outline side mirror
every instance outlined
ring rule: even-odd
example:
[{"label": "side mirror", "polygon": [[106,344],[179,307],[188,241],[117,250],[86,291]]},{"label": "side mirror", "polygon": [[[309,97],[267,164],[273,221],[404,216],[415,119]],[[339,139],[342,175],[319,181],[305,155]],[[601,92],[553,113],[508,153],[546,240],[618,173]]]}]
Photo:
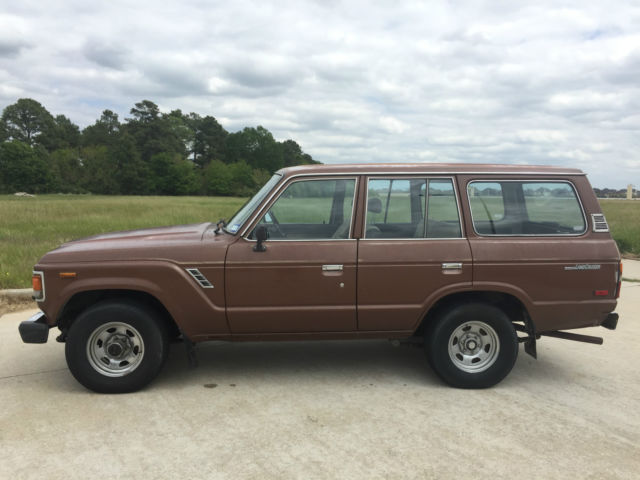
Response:
[{"label": "side mirror", "polygon": [[214,232],[216,235],[220,234],[222,229],[227,225],[225,220],[223,218],[216,223],[216,228],[214,231]]},{"label": "side mirror", "polygon": [[269,238],[268,231],[265,226],[261,225],[261,226],[257,227],[254,234],[257,241],[256,245],[254,246],[253,250],[257,252],[262,252],[266,251],[266,247],[263,243]]}]

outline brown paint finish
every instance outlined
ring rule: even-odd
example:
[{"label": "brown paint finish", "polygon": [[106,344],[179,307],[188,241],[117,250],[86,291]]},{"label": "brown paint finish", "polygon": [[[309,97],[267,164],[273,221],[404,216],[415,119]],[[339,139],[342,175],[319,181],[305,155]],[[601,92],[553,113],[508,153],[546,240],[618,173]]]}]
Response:
[{"label": "brown paint finish", "polygon": [[62,264],[46,269],[48,273],[59,269],[67,271],[72,267],[77,273],[77,279],[72,281],[58,279],[53,275],[46,275],[47,291],[56,292],[56,295],[48,295],[46,301],[39,306],[52,324],[57,320],[64,306],[74,295],[99,290],[128,290],[148,293],[160,301],[189,337],[204,334],[228,334],[229,330],[226,319],[223,288],[215,289],[223,286],[224,266],[210,267],[207,271],[208,278],[215,285],[214,289],[203,289],[178,265],[155,261],[141,261],[134,264],[127,262],[94,263],[79,265]]},{"label": "brown paint finish", "polygon": [[[602,211],[584,174],[578,170],[553,167],[498,165],[439,164],[295,166],[281,171],[283,178],[248,218],[235,235],[227,233],[214,234],[214,224],[186,225],[100,235],[66,244],[44,256],[34,269],[45,273],[46,300],[40,304],[51,325],[55,325],[65,305],[80,294],[95,291],[142,291],[154,297],[164,306],[187,337],[196,342],[211,339],[244,340],[269,340],[315,338],[396,338],[412,334],[435,303],[452,293],[477,292],[499,292],[514,296],[524,305],[539,332],[599,325],[615,307],[615,281],[620,255],[609,233],[594,233],[590,215]],[[483,236],[474,232],[466,186],[473,180],[569,181],[574,185],[586,214],[587,230],[576,236]],[[403,178],[447,176],[456,183],[464,239],[364,239],[368,176]],[[267,240],[265,252],[254,252],[255,241],[246,238],[259,220],[290,182],[317,179],[353,178],[357,180],[350,240]],[[204,289],[186,270],[197,269],[214,287]],[[76,278],[60,279],[59,272],[76,272]],[[576,269],[571,267],[598,264],[598,269]],[[461,268],[443,268],[443,264],[459,264]],[[595,290],[609,292],[596,297]]]},{"label": "brown paint finish", "polygon": [[[585,177],[569,175],[560,179],[572,182],[578,192],[584,211],[587,223],[586,233],[574,236],[480,236],[474,230],[468,208],[467,186],[470,181],[523,180],[539,182],[559,180],[555,177],[535,176],[475,176],[458,176],[462,202],[467,208],[465,223],[474,260],[474,290],[501,291],[512,294],[520,299],[527,308],[539,332],[599,325],[610,311],[615,310],[615,275],[620,259],[618,251],[609,233],[597,233],[593,231],[589,214],[602,212]],[[576,265],[599,265],[597,270],[574,270]],[[608,290],[609,295],[605,298],[595,296],[594,291],[599,289]]]},{"label": "brown paint finish", "polygon": [[[227,311],[232,333],[341,332],[356,331],[356,240],[302,241],[268,241],[266,251],[257,253],[253,249],[255,242],[242,239],[229,248],[226,265]],[[325,265],[339,265],[343,269],[336,271],[323,271]]]},{"label": "brown paint finish", "polygon": [[[191,337],[203,334],[229,334],[226,318],[224,292],[224,261],[228,244],[236,239],[230,235],[213,235],[213,224],[200,224],[121,232],[95,236],[68,243],[45,255],[34,269],[44,269],[47,293],[46,300],[39,305],[52,325],[56,323],[65,306],[75,295],[98,290],[128,290],[148,293],[162,303],[176,321],[185,334]],[[187,268],[198,268],[215,287],[211,289],[202,289],[186,271]],[[77,273],[76,280],[60,279],[57,273],[72,271]]]},{"label": "brown paint finish", "polygon": [[[428,300],[436,293],[470,290],[472,286],[472,261],[470,248],[466,239],[375,240],[361,240],[358,253],[358,325],[361,330],[415,329],[427,307]],[[443,269],[444,263],[461,263],[461,269]]]}]

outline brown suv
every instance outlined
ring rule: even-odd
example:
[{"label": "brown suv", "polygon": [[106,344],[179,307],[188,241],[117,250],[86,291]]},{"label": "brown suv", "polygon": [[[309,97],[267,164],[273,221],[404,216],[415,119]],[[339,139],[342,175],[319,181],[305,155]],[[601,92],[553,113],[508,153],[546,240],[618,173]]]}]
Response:
[{"label": "brown suv", "polygon": [[141,388],[158,374],[166,358],[170,339],[181,337],[193,361],[193,344],[209,340],[237,341],[386,338],[424,344],[431,367],[446,382],[456,387],[475,388],[492,386],[504,378],[515,364],[519,343],[525,343],[525,351],[535,356],[535,343],[541,334],[601,344],[602,338],[558,331],[600,325],[614,330],[617,323],[616,304],[621,278],[620,256],[587,178],[580,170],[551,167],[453,164],[299,166],[279,171],[227,224],[203,223],[100,235],[62,245],[42,258],[33,271],[34,296],[43,311],[20,325],[23,342],[46,343],[49,327],[58,326],[71,373],[85,386],[99,392],[127,392]]}]

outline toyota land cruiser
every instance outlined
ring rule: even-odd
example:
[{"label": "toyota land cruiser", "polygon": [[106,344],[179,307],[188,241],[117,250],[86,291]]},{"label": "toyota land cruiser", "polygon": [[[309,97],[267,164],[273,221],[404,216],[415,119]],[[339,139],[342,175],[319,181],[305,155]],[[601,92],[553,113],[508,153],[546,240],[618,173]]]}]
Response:
[{"label": "toyota land cruiser", "polygon": [[209,340],[248,341],[328,339],[387,339],[423,344],[432,369],[448,384],[464,388],[486,388],[500,382],[513,367],[521,342],[527,353],[536,356],[536,341],[543,335],[596,343],[603,339],[564,331],[588,326],[616,327],[618,316],[614,311],[621,281],[621,258],[587,177],[580,170],[555,167],[453,164],[377,164],[292,167],[278,171],[227,223],[205,223],[99,235],[65,244],[43,256],[33,270],[33,291],[41,312],[19,326],[22,340],[29,343],[46,343],[50,327],[58,327],[71,373],[87,388],[100,392],[125,392],[140,389],[157,375],[166,359],[171,338],[182,338],[192,359],[194,344]]}]

